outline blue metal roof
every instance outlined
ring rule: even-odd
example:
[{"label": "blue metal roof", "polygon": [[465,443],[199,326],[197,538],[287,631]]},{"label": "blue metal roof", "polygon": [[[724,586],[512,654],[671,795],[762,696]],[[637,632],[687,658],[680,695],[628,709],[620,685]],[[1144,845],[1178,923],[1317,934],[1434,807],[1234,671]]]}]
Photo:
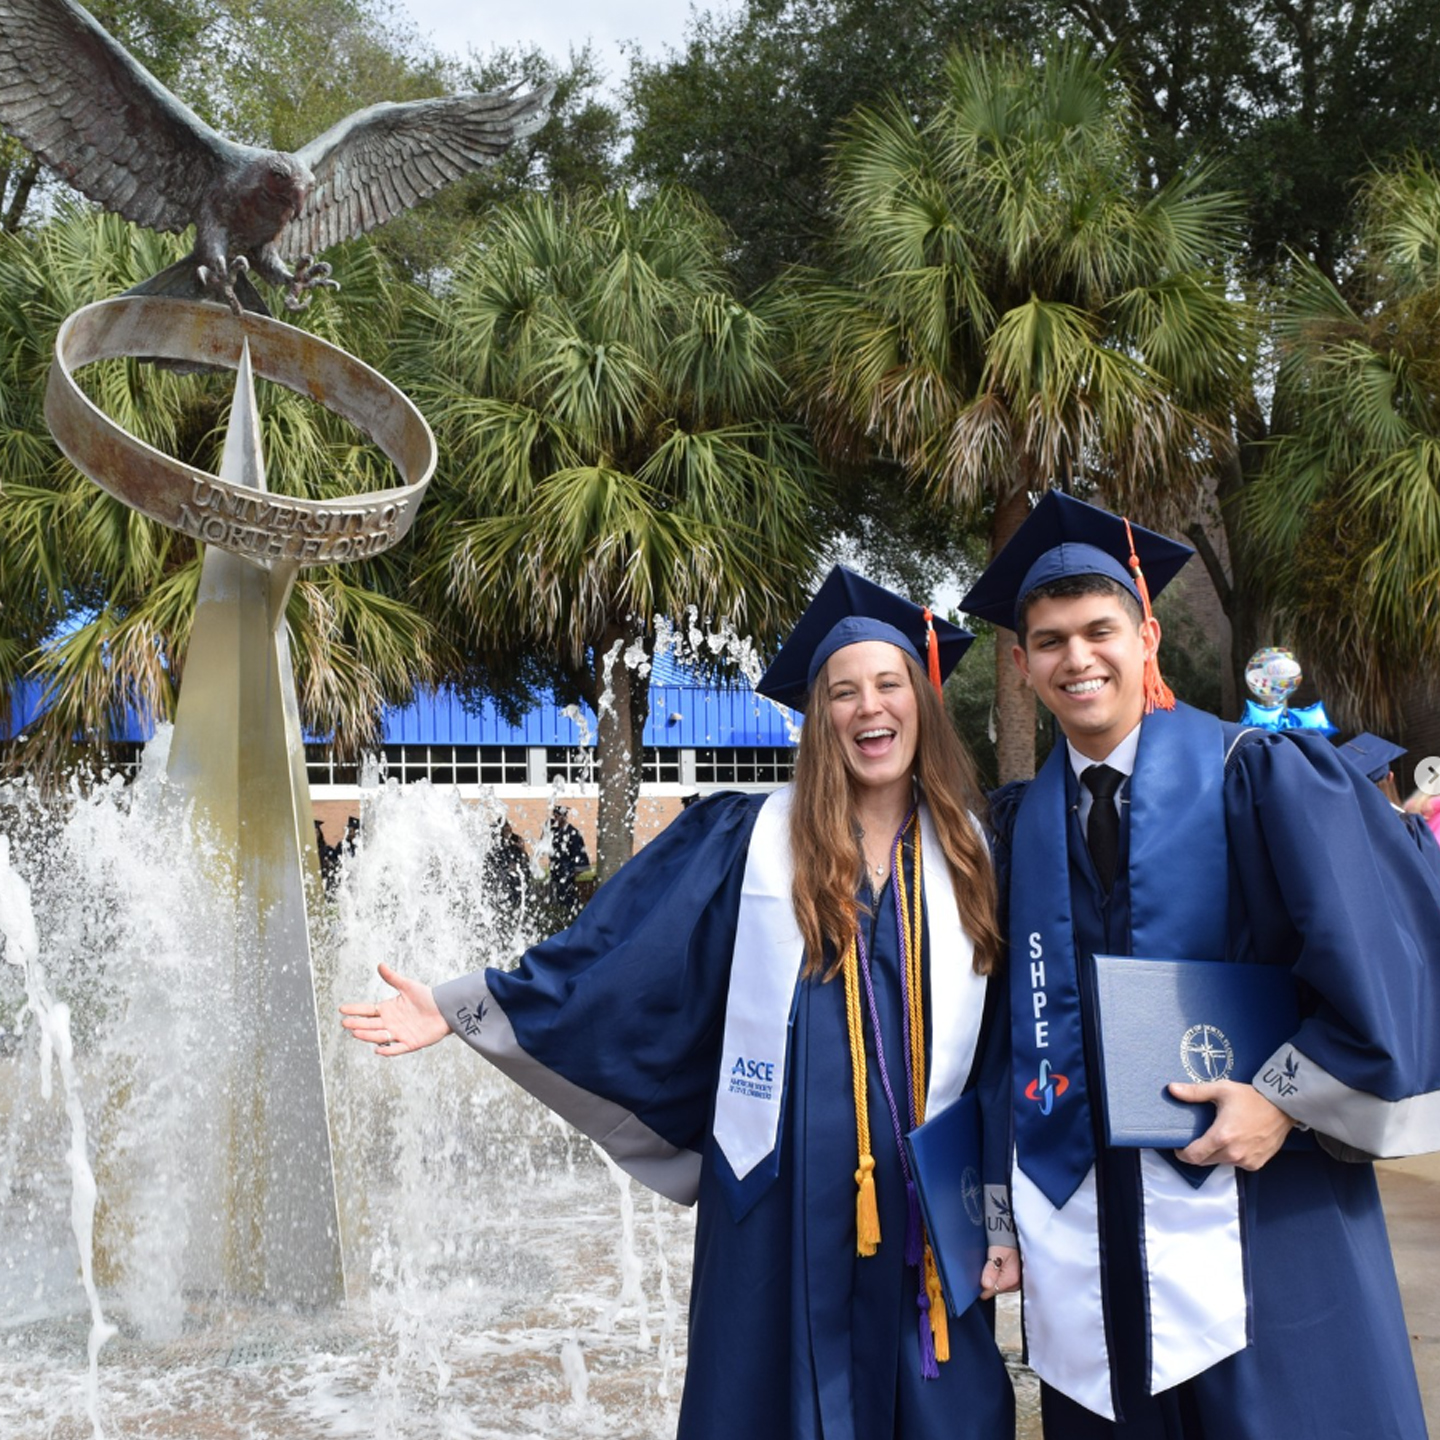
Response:
[{"label": "blue metal roof", "polygon": [[[388,708],[383,719],[383,743],[391,745],[423,745],[561,747],[594,746],[598,723],[588,706],[578,707],[583,722],[548,698],[533,708],[515,725],[507,724],[490,701],[483,702],[473,711],[467,711],[453,692],[421,692],[409,706]],[[651,682],[649,715],[641,743],[652,748],[711,748],[787,746],[793,744],[782,711],[746,688],[699,685],[692,680],[689,684]],[[43,688],[39,682],[22,680],[12,693],[13,721],[0,737],[7,740],[22,732],[38,716]],[[130,713],[112,738],[145,742],[153,733],[153,724]],[[664,673],[683,675],[673,664]],[[307,740],[321,740],[325,737],[306,735]]]},{"label": "blue metal roof", "polygon": [[11,693],[11,718],[8,726],[0,726],[0,739],[9,740],[23,733],[41,712],[42,685],[39,681],[23,680],[16,684]]},{"label": "blue metal roof", "polygon": [[[11,713],[8,725],[0,725],[0,741],[7,741],[24,734],[44,712],[43,700],[46,688],[43,682],[36,680],[20,680],[11,691]],[[110,738],[115,741],[148,740],[154,732],[153,719],[132,708],[127,708],[122,719],[110,723]]]},{"label": "blue metal roof", "polygon": [[[597,721],[589,706],[577,707],[583,722],[548,699],[527,712],[516,726],[507,724],[488,700],[471,713],[452,692],[420,693],[410,705],[387,710],[384,721],[384,744],[556,746],[572,747],[595,744]],[[746,689],[651,683],[650,708],[642,743],[655,748],[771,747],[792,745],[784,719],[777,707]]]}]

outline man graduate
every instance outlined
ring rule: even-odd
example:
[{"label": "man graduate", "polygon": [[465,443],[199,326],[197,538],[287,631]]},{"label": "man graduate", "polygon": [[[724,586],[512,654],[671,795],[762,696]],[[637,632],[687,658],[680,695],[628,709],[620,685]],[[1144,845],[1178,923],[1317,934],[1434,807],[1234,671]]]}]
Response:
[{"label": "man graduate", "polygon": [[[1008,897],[1015,1142],[1013,1202],[1025,1272],[1025,1325],[1030,1361],[1041,1377],[1046,1440],[1275,1440],[1417,1440],[1427,1434],[1371,1158],[1440,1148],[1440,958],[1431,952],[1440,886],[1380,793],[1318,734],[1246,731],[1174,702],[1158,673],[1160,630],[1148,601],[1188,559],[1188,549],[1057,492],[1049,492],[962,603],[967,612],[1016,630],[1015,663],[1065,734],[1033,782],[1006,787],[993,804],[1003,909]],[[1285,965],[1297,984],[1301,1022],[1255,1074],[1169,1087],[1179,1100],[1214,1106],[1214,1122],[1180,1152],[1106,1146],[1086,965],[1094,954]]]}]

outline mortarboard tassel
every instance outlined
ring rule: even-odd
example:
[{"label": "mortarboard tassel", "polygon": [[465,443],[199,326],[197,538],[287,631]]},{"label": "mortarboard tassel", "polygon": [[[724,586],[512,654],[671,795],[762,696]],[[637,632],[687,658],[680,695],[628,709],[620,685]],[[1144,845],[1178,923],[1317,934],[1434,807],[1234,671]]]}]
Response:
[{"label": "mortarboard tassel", "polygon": [[923,608],[923,616],[926,627],[926,649],[928,676],[937,694],[943,698],[943,684],[940,671],[939,643],[934,626],[934,618],[932,610],[927,606]]},{"label": "mortarboard tassel", "polygon": [[[1174,710],[1176,702],[1173,692],[1163,679],[1159,670],[1158,655],[1152,655],[1145,663],[1143,685],[1146,715],[1152,713],[1157,709]],[[1148,589],[1135,548],[1131,526],[1128,518],[1122,517],[1130,550],[1128,565],[1140,595],[1144,620],[1149,621],[1153,616]]]}]

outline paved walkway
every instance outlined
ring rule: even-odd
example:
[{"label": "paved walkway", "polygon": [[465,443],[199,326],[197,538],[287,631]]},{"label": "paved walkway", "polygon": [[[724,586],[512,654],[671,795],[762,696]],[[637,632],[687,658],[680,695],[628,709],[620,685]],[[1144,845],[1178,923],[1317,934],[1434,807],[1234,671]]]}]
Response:
[{"label": "paved walkway", "polygon": [[1407,1160],[1385,1162],[1377,1167],[1409,1331],[1427,1418],[1432,1435],[1440,1436],[1440,1155],[1429,1155]]},{"label": "paved walkway", "polygon": [[[1440,1154],[1383,1163],[1377,1167],[1397,1271],[1428,1424],[1433,1437],[1440,1440],[1440,1158]],[[1041,1440],[1033,1376],[1018,1365],[1019,1331],[1018,1305],[1002,1308],[997,1332],[1016,1379],[1019,1404],[1017,1440]]]}]

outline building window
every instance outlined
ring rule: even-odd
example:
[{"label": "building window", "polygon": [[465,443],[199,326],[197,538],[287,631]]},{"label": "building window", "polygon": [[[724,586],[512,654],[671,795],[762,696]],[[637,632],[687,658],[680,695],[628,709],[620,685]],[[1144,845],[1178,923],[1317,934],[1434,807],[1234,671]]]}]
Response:
[{"label": "building window", "polygon": [[486,785],[525,785],[528,779],[527,751],[525,746],[488,746],[477,749],[479,768],[479,783]]},{"label": "building window", "polygon": [[793,747],[736,747],[732,748],[697,749],[695,753],[695,779],[697,784],[706,785],[740,784],[777,786],[788,782],[793,774],[795,751]]},{"label": "building window", "polygon": [[552,784],[558,780],[572,784],[588,783],[594,780],[594,750],[587,747],[552,747],[546,747],[546,784]]},{"label": "building window", "polygon": [[357,786],[360,781],[360,768],[358,764],[342,764],[336,762],[331,745],[323,743],[306,743],[305,750],[308,782],[313,785],[340,785]]},{"label": "building window", "polygon": [[[382,748],[383,777],[407,785],[424,779],[437,786],[524,785],[527,780],[526,748],[522,746],[386,745]],[[329,744],[306,745],[307,774],[311,785],[359,785],[361,766],[336,764]]]},{"label": "building window", "polygon": [[642,752],[641,783],[662,784],[679,784],[681,780],[681,765],[680,750],[672,748],[661,749],[647,748]]}]

